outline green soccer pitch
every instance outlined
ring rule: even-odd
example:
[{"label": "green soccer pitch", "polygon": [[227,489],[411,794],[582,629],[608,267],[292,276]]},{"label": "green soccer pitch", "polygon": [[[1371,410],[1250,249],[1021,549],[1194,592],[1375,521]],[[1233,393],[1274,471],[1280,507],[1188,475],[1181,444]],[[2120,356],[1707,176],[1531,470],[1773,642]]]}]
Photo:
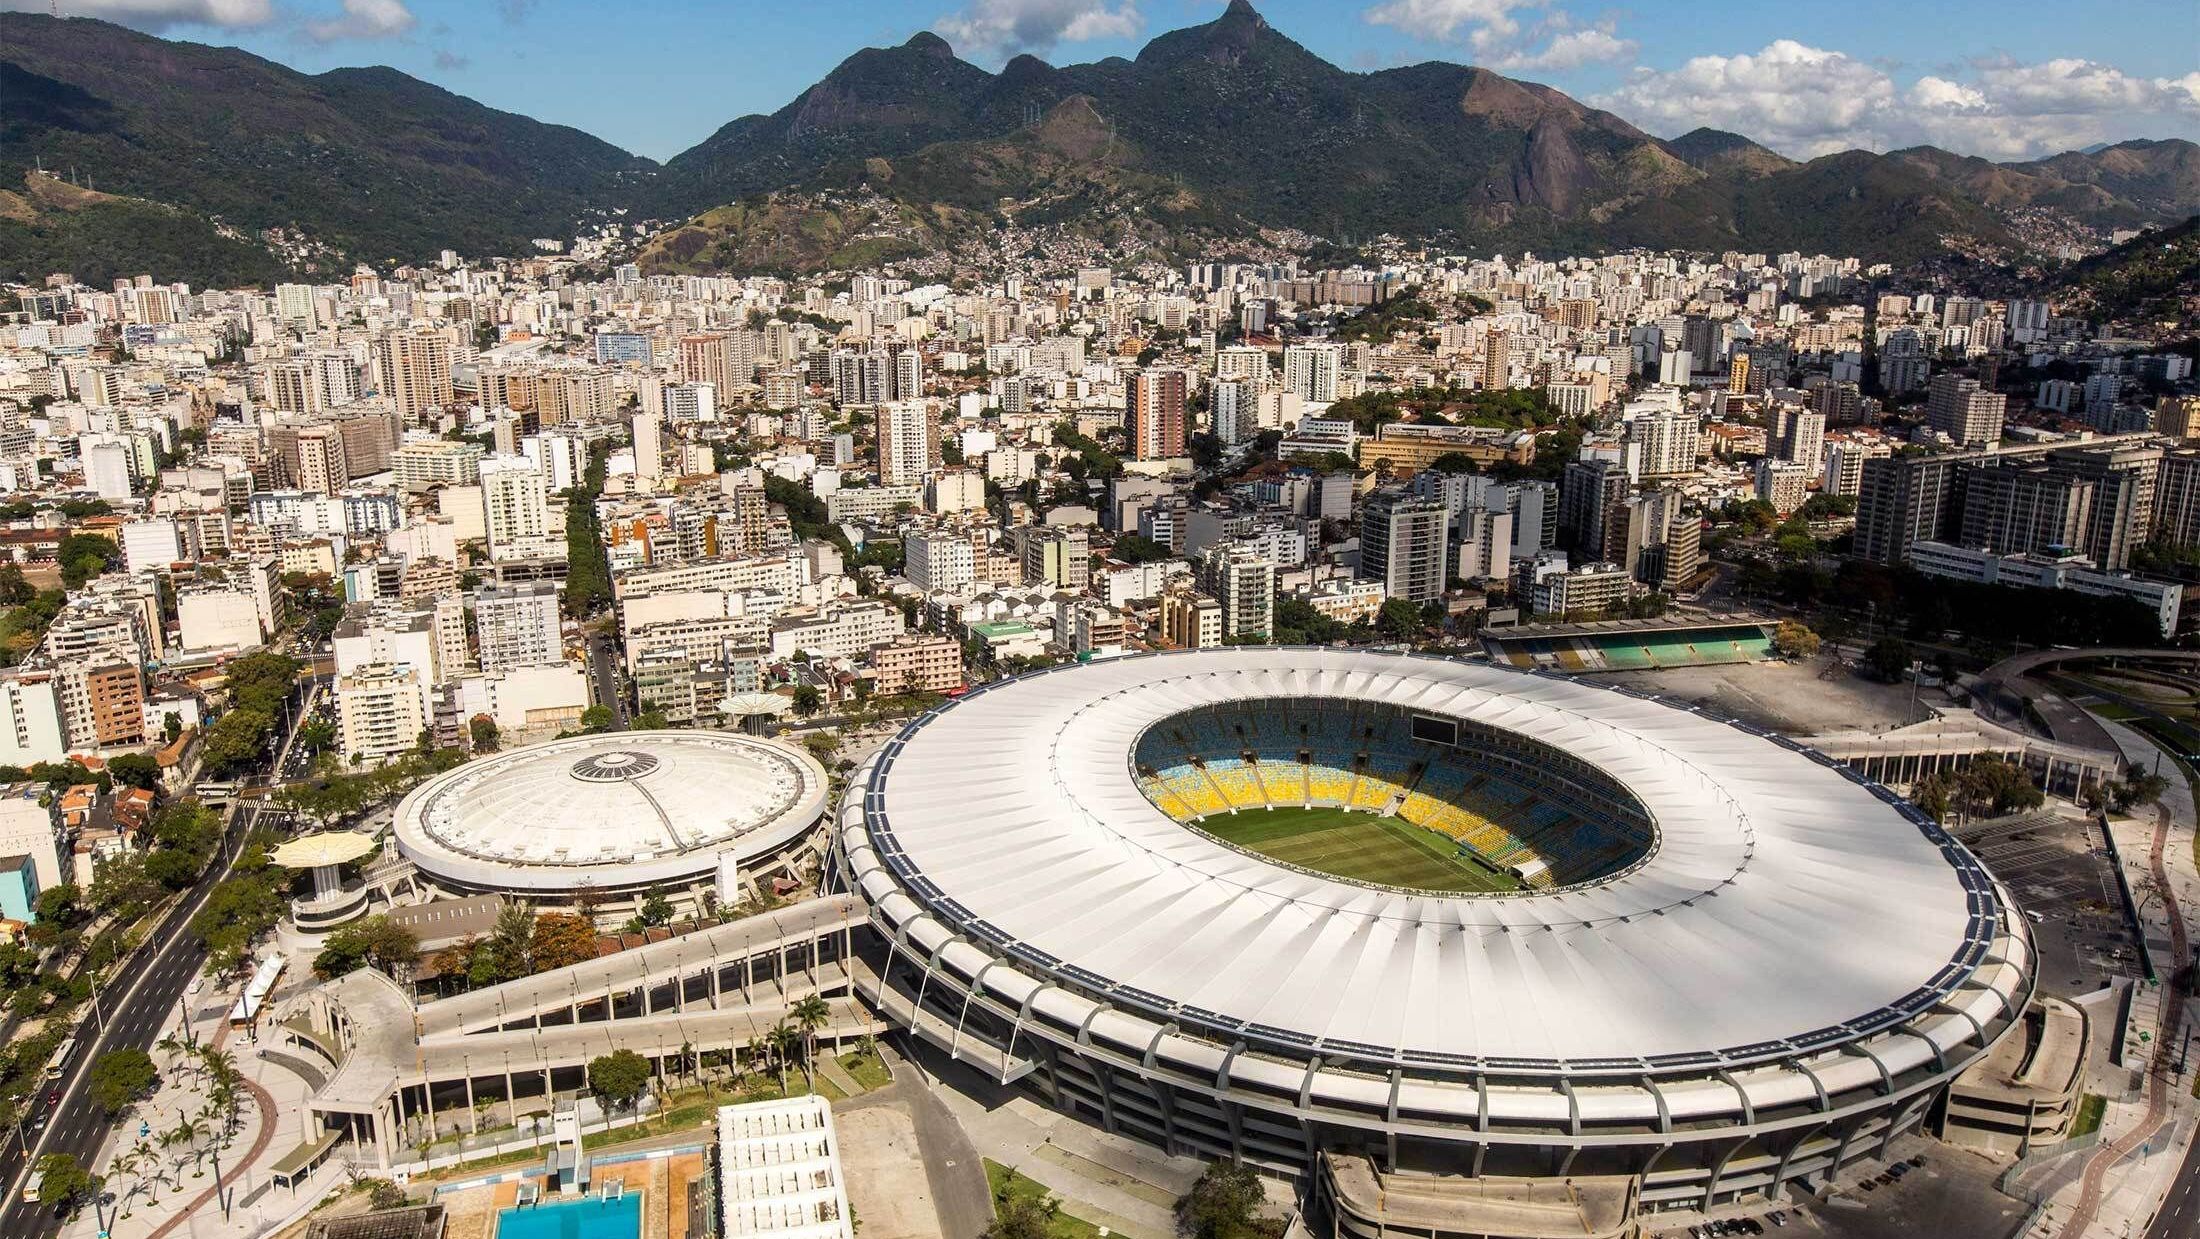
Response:
[{"label": "green soccer pitch", "polygon": [[1195,828],[1237,846],[1298,867],[1343,878],[1397,887],[1446,892],[1500,892],[1520,889],[1517,881],[1458,854],[1453,841],[1399,819],[1331,807],[1258,809],[1212,815],[1195,824]]}]

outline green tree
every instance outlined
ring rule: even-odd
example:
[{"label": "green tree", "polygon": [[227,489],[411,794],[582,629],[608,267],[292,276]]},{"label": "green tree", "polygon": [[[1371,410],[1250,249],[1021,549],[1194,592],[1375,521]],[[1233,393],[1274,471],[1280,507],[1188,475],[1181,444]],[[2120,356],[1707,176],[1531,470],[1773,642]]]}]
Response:
[{"label": "green tree", "polygon": [[1189,1192],[1178,1202],[1177,1211],[1180,1233],[1191,1239],[1263,1239],[1280,1233],[1280,1223],[1260,1214],[1265,1198],[1258,1174],[1249,1166],[1217,1162],[1211,1163]]},{"label": "green tree", "polygon": [[1059,1199],[1047,1192],[1014,1192],[1005,1181],[994,1195],[994,1218],[981,1233],[981,1239],[1052,1239],[1060,1207]]},{"label": "green tree", "polygon": [[417,965],[419,957],[418,937],[411,930],[393,922],[387,915],[376,915],[342,927],[327,936],[313,966],[316,974],[324,978],[342,976],[363,966],[372,966],[393,977],[403,978]]},{"label": "green tree", "polygon": [[489,753],[497,751],[500,741],[499,729],[494,719],[486,714],[476,714],[469,722],[469,736],[473,750],[478,753]]},{"label": "green tree", "polygon": [[593,705],[586,708],[579,717],[583,731],[591,734],[609,731],[616,722],[616,715],[610,706],[603,705]]},{"label": "green tree", "polygon": [[11,563],[0,565],[0,606],[21,606],[33,600],[38,592],[28,582],[20,567]]},{"label": "green tree", "polygon": [[665,714],[658,710],[651,709],[644,711],[635,717],[632,724],[636,730],[665,730],[671,724]]},{"label": "green tree", "polygon": [[89,579],[103,574],[121,563],[121,553],[116,543],[110,538],[94,534],[67,534],[59,544],[56,555],[64,587],[72,591],[81,588]]},{"label": "green tree", "polygon": [[1899,682],[1907,676],[1912,660],[1910,646],[1900,638],[1882,637],[1866,649],[1863,662],[1868,672],[1875,678],[1888,683]]},{"label": "green tree", "polygon": [[816,1034],[831,1022],[831,1011],[824,999],[816,994],[810,994],[795,1002],[789,1009],[788,1018],[791,1024],[801,1035],[803,1042],[806,1073],[814,1074]]},{"label": "green tree", "polygon": [[648,1085],[650,1070],[647,1060],[631,1050],[619,1049],[591,1060],[586,1070],[590,1089],[610,1107],[627,1108],[642,1096]]},{"label": "green tree", "polygon": [[822,697],[818,689],[810,685],[804,684],[795,686],[792,692],[793,707],[797,714],[807,717],[816,714],[822,706]]},{"label": "green tree", "polygon": [[54,1206],[59,1212],[72,1213],[100,1190],[102,1180],[85,1169],[73,1155],[62,1153],[48,1154],[39,1161],[39,1169],[42,1175],[39,1204]]},{"label": "green tree", "polygon": [[93,1063],[88,1077],[91,1099],[110,1120],[138,1101],[152,1094],[158,1083],[158,1075],[152,1060],[144,1050],[131,1048],[109,1051]]},{"label": "green tree", "polygon": [[117,783],[145,790],[156,790],[160,782],[160,768],[157,761],[149,755],[136,753],[124,753],[108,759],[107,769]]},{"label": "green tree", "polygon": [[1116,539],[1110,553],[1114,558],[1128,564],[1141,564],[1171,558],[1173,553],[1168,547],[1141,535],[1133,533],[1126,533]]},{"label": "green tree", "polygon": [[673,906],[668,897],[660,890],[653,889],[648,893],[639,906],[639,917],[646,926],[661,926],[671,922],[674,912]]},{"label": "green tree", "polygon": [[1408,641],[1418,639],[1425,631],[1421,607],[1407,599],[1393,598],[1384,602],[1378,614],[1376,626],[1379,632],[1393,640]]}]

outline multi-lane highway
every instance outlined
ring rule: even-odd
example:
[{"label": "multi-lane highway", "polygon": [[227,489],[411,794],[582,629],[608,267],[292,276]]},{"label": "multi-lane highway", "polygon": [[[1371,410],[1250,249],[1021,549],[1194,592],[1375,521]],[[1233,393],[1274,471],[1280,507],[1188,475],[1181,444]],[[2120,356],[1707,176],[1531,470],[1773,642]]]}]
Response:
[{"label": "multi-lane highway", "polygon": [[[100,993],[95,1009],[84,1012],[78,1034],[81,1047],[56,1089],[59,1093],[43,1129],[30,1137],[28,1152],[12,1132],[0,1154],[0,1182],[8,1191],[0,1207],[0,1235],[10,1239],[32,1239],[54,1233],[60,1227],[51,1207],[22,1199],[23,1179],[41,1157],[69,1153],[90,1169],[113,1123],[101,1117],[86,1095],[85,1084],[91,1064],[105,1053],[125,1048],[150,1049],[169,1016],[177,1011],[189,982],[204,962],[205,951],[185,929],[214,886],[229,874],[241,845],[266,807],[240,797],[228,810],[220,853],[197,884],[166,915],[138,953],[117,969],[109,988]],[[283,769],[296,729],[320,682],[315,678],[300,684],[291,728],[283,737],[270,768]],[[265,774],[251,781],[264,786]]]}]

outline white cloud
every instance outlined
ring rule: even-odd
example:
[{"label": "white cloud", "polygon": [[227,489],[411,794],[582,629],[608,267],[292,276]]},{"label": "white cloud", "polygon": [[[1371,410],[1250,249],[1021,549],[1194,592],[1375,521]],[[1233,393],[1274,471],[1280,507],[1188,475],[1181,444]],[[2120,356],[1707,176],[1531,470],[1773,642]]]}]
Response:
[{"label": "white cloud", "polygon": [[1534,71],[1563,72],[1592,64],[1632,59],[1640,47],[1636,41],[1619,37],[1611,28],[1598,27],[1558,32],[1539,52],[1511,52],[1494,60],[1493,67],[1506,71]]},{"label": "white cloud", "polygon": [[1023,52],[1044,55],[1059,43],[1136,36],[1143,24],[1134,0],[1123,0],[1111,6],[1107,0],[973,0],[966,8],[938,20],[937,31],[961,53],[981,58],[1004,58]]},{"label": "white cloud", "polygon": [[417,21],[402,0],[343,0],[343,14],[328,20],[309,22],[302,29],[307,37],[317,42],[395,37],[411,30]]},{"label": "white cloud", "polygon": [[[67,16],[98,18],[139,29],[157,31],[180,25],[204,25],[236,29],[265,25],[274,17],[271,0],[71,0],[62,7]],[[0,9],[46,12],[51,8],[50,0],[0,0]]]},{"label": "white cloud", "polygon": [[2148,132],[2200,133],[2200,73],[2180,79],[2145,79],[2090,60],[2058,59],[2030,65],[2009,61],[1982,63],[1963,73],[1922,76],[1905,89],[1884,69],[1841,53],[1780,39],[1753,54],[1699,56],[1670,71],[1644,70],[1594,102],[1656,132],[1674,135],[1702,125],[1735,131],[1790,155],[1807,158],[1858,147],[1881,151],[1923,144],[1999,159],[2030,158]]},{"label": "white cloud", "polygon": [[1521,26],[1513,14],[1516,10],[1538,6],[1543,0],[1389,0],[1363,12],[1363,19],[1372,24],[1389,26],[1420,39],[1443,42],[1458,42],[1464,30],[1464,41],[1480,52],[1501,48],[1519,35]]}]

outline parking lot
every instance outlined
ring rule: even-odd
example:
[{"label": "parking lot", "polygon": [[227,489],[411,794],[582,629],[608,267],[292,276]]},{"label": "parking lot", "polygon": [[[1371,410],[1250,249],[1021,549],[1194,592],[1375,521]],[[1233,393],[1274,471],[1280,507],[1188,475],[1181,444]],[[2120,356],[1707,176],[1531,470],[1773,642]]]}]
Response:
[{"label": "parking lot", "polygon": [[1964,824],[1953,831],[2008,888],[2025,915],[2030,916],[2041,959],[2041,981],[2044,991],[2063,997],[2080,996],[2137,971],[2137,957],[2099,830],[2089,819],[2049,809],[2013,818]]}]

